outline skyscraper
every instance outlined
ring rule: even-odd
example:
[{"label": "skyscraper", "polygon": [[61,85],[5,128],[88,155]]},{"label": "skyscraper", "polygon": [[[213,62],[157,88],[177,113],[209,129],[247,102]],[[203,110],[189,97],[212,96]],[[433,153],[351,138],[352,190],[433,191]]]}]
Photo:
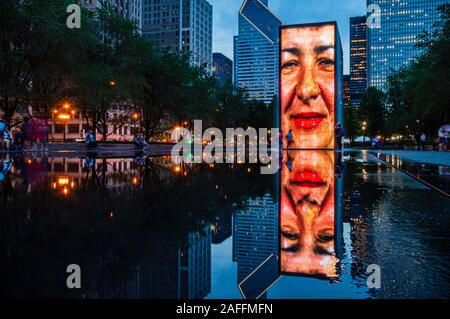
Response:
[{"label": "skyscraper", "polygon": [[272,101],[273,97],[278,94],[278,62],[279,28],[283,23],[268,7],[268,0],[245,0],[240,9],[238,19],[238,36],[234,36],[234,84],[247,90],[247,97],[268,103]]},{"label": "skyscraper", "polygon": [[344,90],[343,99],[343,103],[344,107],[350,105],[351,92],[350,87],[350,75],[344,75],[343,78],[344,85],[343,86]]},{"label": "skyscraper", "polygon": [[[141,20],[142,7],[141,7],[143,0],[103,0],[107,4],[111,5],[112,8],[121,16],[135,22],[139,29],[143,28],[142,27],[142,18]],[[102,0],[85,0],[81,0],[81,5],[89,9],[92,9],[100,7]]]},{"label": "skyscraper", "polygon": [[177,51],[190,52],[191,56],[190,60],[191,64],[196,65],[207,64],[207,69],[211,72],[212,64],[212,5],[206,0],[143,0],[142,10],[143,34],[154,42],[158,47],[172,51]]},{"label": "skyscraper", "polygon": [[366,89],[367,83],[367,50],[366,19],[365,15],[360,17],[351,17],[350,20],[350,79],[349,83],[350,105],[354,107],[359,107],[363,95]]},{"label": "skyscraper", "polygon": [[[447,0],[367,0],[367,5],[376,4],[381,8],[381,28],[368,27],[368,86],[372,86],[385,91],[387,90],[387,75],[393,70],[397,70],[420,54],[420,50],[413,47],[419,42],[417,35],[421,34],[424,30],[430,31],[434,22],[440,19],[437,7],[449,1]],[[368,23],[372,17],[368,16]]]},{"label": "skyscraper", "polygon": [[237,261],[238,282],[240,282],[246,277],[269,256],[278,252],[278,223],[277,204],[269,193],[261,197],[247,199],[245,208],[235,212],[233,223],[233,260]]},{"label": "skyscraper", "polygon": [[232,83],[233,64],[231,60],[227,57],[221,53],[213,53],[213,76],[217,79],[220,86],[222,86],[229,82]]}]

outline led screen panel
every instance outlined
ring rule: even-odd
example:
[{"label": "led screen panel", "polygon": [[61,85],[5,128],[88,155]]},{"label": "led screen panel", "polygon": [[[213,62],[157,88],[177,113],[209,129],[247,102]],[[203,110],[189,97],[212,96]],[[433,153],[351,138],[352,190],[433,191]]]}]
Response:
[{"label": "led screen panel", "polygon": [[280,76],[279,80],[280,90],[280,124],[283,140],[283,148],[298,149],[334,149],[335,141],[335,128],[336,108],[339,94],[337,89],[337,78],[340,74],[341,62],[341,50],[337,28],[335,23],[326,23],[322,24],[285,26],[280,28]]},{"label": "led screen panel", "polygon": [[336,245],[335,222],[336,218],[335,201],[335,174],[334,151],[310,150],[305,151],[289,150],[283,152],[283,158],[281,175],[279,236],[280,258],[280,271],[284,274],[290,274],[331,278],[338,276],[337,268],[339,260],[336,256]]}]

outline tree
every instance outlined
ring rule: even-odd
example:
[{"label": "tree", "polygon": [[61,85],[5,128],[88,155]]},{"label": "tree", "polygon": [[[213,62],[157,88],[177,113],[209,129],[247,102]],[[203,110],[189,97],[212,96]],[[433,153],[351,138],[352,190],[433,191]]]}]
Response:
[{"label": "tree", "polygon": [[[435,24],[432,32],[425,32],[419,36],[418,48],[423,50],[422,54],[406,66],[389,76],[389,100],[392,107],[388,115],[388,121],[393,130],[401,133],[407,126],[411,128],[416,127],[416,130],[423,130],[429,134],[436,134],[437,129],[450,121],[450,110],[448,106],[450,102],[450,57],[450,3],[438,7],[442,19]],[[417,128],[416,120],[423,124]]]},{"label": "tree", "polygon": [[[66,27],[66,7],[72,1],[58,0],[25,0],[21,1],[9,0],[1,0],[0,8],[0,107],[3,112],[3,118],[11,127],[18,123],[12,123],[14,114],[19,110],[25,111],[28,106],[32,106],[36,109],[45,113],[49,111],[49,107],[55,104],[62,97],[71,67],[76,60],[79,46],[89,38],[89,29],[88,25],[76,32]],[[83,11],[83,20],[87,12]]]},{"label": "tree", "polygon": [[[129,99],[137,96],[130,93],[130,86],[137,83],[136,76],[141,74],[136,72],[136,64],[142,61],[141,57],[149,57],[144,50],[152,48],[138,34],[136,25],[132,22],[122,18],[108,6],[103,5],[94,12],[95,19],[91,19],[95,32],[95,40],[84,46],[83,61],[73,76],[75,89],[73,93],[76,96],[87,123],[93,129],[94,133],[98,130],[105,141],[108,135],[108,124],[115,120],[110,118],[109,111],[114,107],[131,105]],[[144,78],[138,77],[139,81]]]},{"label": "tree", "polygon": [[381,91],[374,87],[369,87],[363,96],[360,107],[359,111],[360,115],[360,119],[367,122],[367,128],[366,130],[369,135],[374,136],[383,132],[386,111],[385,98],[385,94]]},{"label": "tree", "polygon": [[351,140],[355,137],[358,132],[359,124],[357,110],[349,105],[346,105],[344,110],[345,122],[345,133],[350,139]]}]

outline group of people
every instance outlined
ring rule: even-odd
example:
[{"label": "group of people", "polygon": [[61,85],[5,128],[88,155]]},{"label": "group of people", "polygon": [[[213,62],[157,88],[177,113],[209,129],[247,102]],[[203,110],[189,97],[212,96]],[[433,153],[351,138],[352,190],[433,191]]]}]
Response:
[{"label": "group of people", "polygon": [[45,119],[25,117],[20,125],[20,129],[13,134],[11,132],[6,122],[0,119],[0,150],[10,150],[14,151],[21,150],[45,150],[45,145],[47,144],[48,126]]},{"label": "group of people", "polygon": [[373,149],[383,149],[386,141],[384,137],[381,137],[379,138],[375,136],[372,141],[372,145]]},{"label": "group of people", "polygon": [[[450,140],[449,133],[445,128],[441,128],[438,133],[438,137],[433,140],[432,143],[432,150],[437,151],[450,151]],[[423,132],[421,134],[417,134],[415,135],[415,139],[417,146],[418,151],[425,150],[425,145],[427,141],[427,137],[425,133]]]},{"label": "group of people", "polygon": [[440,151],[450,151],[450,141],[449,130],[448,132],[445,128],[441,128],[438,133],[437,146],[437,150]]}]

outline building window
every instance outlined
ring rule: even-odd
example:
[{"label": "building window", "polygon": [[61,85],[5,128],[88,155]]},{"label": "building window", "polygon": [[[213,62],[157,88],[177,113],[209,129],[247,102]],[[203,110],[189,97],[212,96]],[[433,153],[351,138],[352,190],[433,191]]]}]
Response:
[{"label": "building window", "polygon": [[54,124],[54,133],[63,133],[64,131],[64,129],[65,125],[61,124]]},{"label": "building window", "polygon": [[78,134],[79,132],[79,125],[77,124],[69,124],[68,127],[68,133],[71,134]]}]

